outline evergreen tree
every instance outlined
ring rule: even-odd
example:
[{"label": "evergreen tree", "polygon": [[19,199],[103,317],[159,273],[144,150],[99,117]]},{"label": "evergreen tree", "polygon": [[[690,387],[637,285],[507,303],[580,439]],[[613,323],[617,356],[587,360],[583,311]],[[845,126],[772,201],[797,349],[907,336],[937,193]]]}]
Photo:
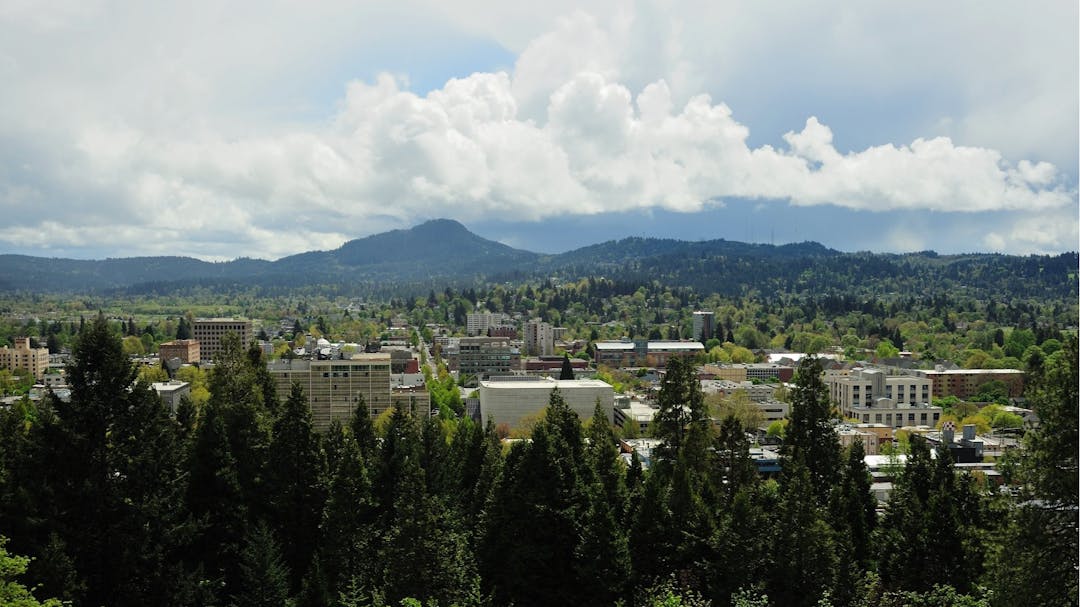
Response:
[{"label": "evergreen tree", "polygon": [[834,425],[827,389],[822,379],[822,368],[817,358],[808,356],[801,359],[795,378],[795,386],[791,392],[791,411],[782,451],[782,466],[787,467],[794,459],[801,459],[807,468],[818,506],[827,505],[828,495],[839,478],[840,462],[839,444]]},{"label": "evergreen tree", "polygon": [[379,457],[377,438],[369,409],[363,396],[360,395],[355,409],[349,423],[349,427],[352,437],[356,441],[360,454],[364,461],[373,466],[378,461]]},{"label": "evergreen tree", "polygon": [[750,445],[745,429],[736,416],[726,416],[721,424],[713,451],[715,462],[712,469],[720,476],[713,482],[723,496],[725,505],[730,505],[738,492],[757,483],[758,477],[757,470],[749,454]]},{"label": "evergreen tree", "polygon": [[587,471],[591,472],[586,491],[587,506],[576,556],[583,579],[594,581],[582,588],[581,604],[609,605],[628,598],[630,575],[629,539],[621,519],[626,507],[625,467],[620,458],[616,438],[606,411],[597,402],[588,433],[589,442],[586,453]]},{"label": "evergreen tree", "polygon": [[769,596],[779,605],[796,607],[816,605],[833,584],[837,565],[832,531],[824,519],[822,510],[816,505],[815,493],[809,470],[797,455],[785,464],[775,539],[773,545],[775,562],[769,580]]},{"label": "evergreen tree", "polygon": [[267,509],[270,501],[266,491],[267,452],[269,447],[271,418],[264,401],[265,393],[260,389],[256,369],[241,346],[239,338],[235,333],[228,333],[221,340],[221,349],[209,377],[209,387],[211,395],[208,405],[216,408],[222,417],[228,438],[229,452],[234,461],[236,477],[253,520],[265,520],[268,514]]},{"label": "evergreen tree", "polygon": [[692,361],[681,357],[673,357],[668,362],[657,400],[657,412],[654,417],[655,435],[665,443],[656,450],[658,459],[674,461],[683,445],[688,432],[692,426],[708,426],[709,420],[700,385],[695,374]]},{"label": "evergreen tree", "polygon": [[268,484],[267,493],[270,497],[270,524],[282,542],[284,562],[292,573],[290,584],[290,594],[298,594],[302,577],[309,569],[316,546],[325,499],[325,458],[321,448],[319,436],[313,429],[308,402],[299,383],[294,383],[291,392],[273,426],[273,436],[269,451]]},{"label": "evergreen tree", "polygon": [[181,340],[186,340],[192,338],[191,328],[185,316],[181,316],[178,323],[176,334],[176,339]]},{"label": "evergreen tree", "polygon": [[567,604],[573,603],[581,581],[575,557],[585,504],[582,480],[583,444],[580,421],[556,389],[552,391],[544,417],[534,429],[531,443],[515,446],[507,457],[501,481],[495,492],[485,523],[485,540],[482,548],[484,577],[499,604],[513,603],[521,606]]},{"label": "evergreen tree", "polygon": [[351,580],[369,592],[376,589],[380,583],[375,558],[378,548],[376,510],[367,465],[363,460],[355,440],[351,437],[347,437],[331,479],[320,536],[319,561],[329,595],[335,596],[343,592]]},{"label": "evergreen tree", "polygon": [[45,404],[55,410],[54,422],[44,429],[40,463],[51,472],[42,486],[47,492],[51,512],[49,525],[56,536],[86,588],[81,599],[89,604],[167,604],[179,581],[165,565],[175,557],[181,514],[177,509],[183,489],[176,428],[158,398],[144,385],[135,385],[136,372],[124,354],[119,338],[100,314],[76,340],[67,374],[72,391],[70,402],[54,399]]},{"label": "evergreen tree", "polygon": [[570,361],[568,356],[565,352],[559,379],[562,380],[571,380],[575,379],[574,372]]},{"label": "evergreen tree", "polygon": [[279,547],[270,528],[266,525],[261,523],[253,527],[239,556],[239,575],[236,589],[232,595],[232,606],[237,607],[279,607],[291,605],[288,591],[289,575],[287,566],[283,563]]},{"label": "evergreen tree", "polygon": [[992,604],[1004,606],[1024,606],[1078,605],[1077,567],[1079,554],[1077,520],[1078,498],[1078,434],[1080,427],[1078,416],[1078,341],[1072,336],[1059,351],[1046,358],[1040,373],[1028,378],[1027,398],[1040,417],[1040,426],[1026,437],[1026,448],[1020,468],[1020,477],[1023,482],[1017,504],[1010,509],[997,547],[991,559],[989,579],[994,592]]},{"label": "evergreen tree", "polygon": [[237,476],[236,464],[231,452],[229,439],[220,405],[208,402],[200,418],[189,462],[190,478],[186,499],[187,508],[200,524],[188,552],[192,567],[201,569],[207,586],[222,586],[231,592],[240,577],[236,565],[249,532],[249,509]]}]

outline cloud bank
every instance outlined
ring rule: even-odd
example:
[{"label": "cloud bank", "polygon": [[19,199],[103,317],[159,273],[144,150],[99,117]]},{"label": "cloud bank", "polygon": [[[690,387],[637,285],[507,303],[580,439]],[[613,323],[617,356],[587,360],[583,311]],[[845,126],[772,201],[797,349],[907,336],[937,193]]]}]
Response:
[{"label": "cloud bank", "polygon": [[[329,116],[319,121],[285,121],[252,96],[276,88],[264,64],[278,57],[294,71],[322,56],[273,52],[261,59],[253,47],[272,38],[254,25],[209,29],[209,38],[236,31],[240,47],[223,66],[205,50],[172,39],[156,46],[136,26],[149,16],[133,17],[129,29],[120,23],[121,39],[87,62],[89,74],[66,73],[73,56],[58,55],[55,69],[21,52],[0,55],[0,75],[26,87],[0,104],[0,202],[10,221],[0,240],[20,248],[73,250],[111,244],[119,254],[188,254],[210,259],[244,254],[272,258],[306,249],[335,247],[348,238],[444,216],[468,222],[492,217],[525,221],[647,208],[691,213],[724,204],[724,199],[757,199],[778,205],[838,207],[862,212],[1015,213],[1021,219],[985,235],[983,247],[1016,252],[1074,249],[1077,238],[1076,187],[1067,174],[1046,160],[1009,159],[992,147],[960,144],[948,136],[913,137],[910,141],[843,150],[834,141],[834,130],[812,113],[774,144],[750,144],[750,129],[724,101],[699,91],[707,78],[681,45],[679,20],[661,20],[658,28],[638,6],[603,22],[583,11],[559,19],[524,45],[512,67],[454,78],[423,94],[410,90],[407,75],[386,73],[348,82]],[[122,64],[129,72],[111,73],[107,62],[133,41],[145,45],[151,57]],[[78,33],[79,16],[60,15],[31,27],[58,36]],[[16,10],[2,24],[26,24],[31,17]],[[298,53],[306,39],[284,45]],[[100,32],[83,33],[88,41],[99,40]]]}]

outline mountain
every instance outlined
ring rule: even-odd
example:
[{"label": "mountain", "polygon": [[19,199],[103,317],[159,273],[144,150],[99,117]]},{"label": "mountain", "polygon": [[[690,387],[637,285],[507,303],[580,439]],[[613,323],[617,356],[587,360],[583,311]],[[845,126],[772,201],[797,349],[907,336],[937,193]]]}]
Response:
[{"label": "mountain", "polygon": [[1025,257],[993,254],[939,255],[931,251],[907,254],[843,253],[809,241],[778,246],[719,240],[689,242],[670,239],[629,238],[592,245],[557,255],[540,255],[479,237],[456,221],[442,219],[349,241],[335,250],[306,252],[271,261],[244,258],[214,264],[186,257],[144,257],[98,260],[79,260],[0,255],[0,291],[87,293],[115,290],[133,293],[168,293],[195,287],[222,290],[258,286],[265,294],[310,286],[375,296],[425,292],[431,287],[548,279],[571,280],[600,275],[628,284],[657,283],[732,296],[790,294],[858,294],[873,297],[895,293],[934,293],[963,290],[976,297],[1054,299],[1076,297],[1078,254]]}]

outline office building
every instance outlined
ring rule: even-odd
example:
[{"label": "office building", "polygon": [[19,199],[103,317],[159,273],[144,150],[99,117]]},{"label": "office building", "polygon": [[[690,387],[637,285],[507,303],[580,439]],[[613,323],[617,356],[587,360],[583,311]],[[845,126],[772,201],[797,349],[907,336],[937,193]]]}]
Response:
[{"label": "office building", "polygon": [[521,351],[511,343],[509,339],[494,337],[465,337],[458,340],[456,347],[451,343],[444,355],[450,370],[456,370],[467,385],[475,385],[478,381],[494,375],[508,375],[521,369]]},{"label": "office building", "polygon": [[283,400],[290,394],[294,382],[299,383],[308,399],[315,429],[326,430],[334,419],[346,424],[362,397],[372,416],[377,416],[392,406],[390,360],[389,354],[355,354],[350,360],[283,360],[270,362],[267,367],[275,381],[279,398]]},{"label": "office building", "polygon": [[221,340],[226,334],[233,333],[239,337],[241,347],[246,349],[252,340],[252,326],[250,320],[227,318],[207,318],[205,319],[195,319],[192,329],[192,336],[199,344],[200,362],[211,362],[221,350]]},{"label": "office building", "polygon": [[924,425],[933,426],[940,420],[942,409],[931,405],[933,394],[930,380],[916,374],[891,376],[879,369],[855,369],[851,371],[834,371],[826,372],[823,379],[829,391],[831,401],[840,411],[843,417],[865,423],[884,424],[895,428],[906,426]]}]

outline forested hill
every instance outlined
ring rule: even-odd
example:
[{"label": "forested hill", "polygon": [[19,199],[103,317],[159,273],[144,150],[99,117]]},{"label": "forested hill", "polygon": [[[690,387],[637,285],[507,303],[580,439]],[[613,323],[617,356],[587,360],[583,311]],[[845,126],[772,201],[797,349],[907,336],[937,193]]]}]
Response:
[{"label": "forested hill", "polygon": [[332,251],[312,251],[269,261],[242,258],[231,262],[211,263],[185,257],[145,257],[99,260],[79,260],[0,255],[0,291],[49,292],[80,292],[121,291],[165,293],[197,286],[213,288],[254,287],[277,289],[321,285],[359,294],[425,292],[432,286],[555,279],[572,280],[592,276],[647,283],[655,281],[674,287],[689,287],[700,293],[768,296],[780,294],[850,294],[877,295],[948,292],[962,292],[977,298],[1075,299],[1077,295],[1077,270],[1080,259],[1075,252],[1051,256],[1016,256],[993,254],[939,255],[931,251],[907,254],[844,253],[810,242],[774,246],[721,240],[690,242],[670,239],[632,238],[592,245],[557,255],[543,255],[514,248],[476,235],[454,220],[433,220],[407,230],[396,230],[350,241]]}]

